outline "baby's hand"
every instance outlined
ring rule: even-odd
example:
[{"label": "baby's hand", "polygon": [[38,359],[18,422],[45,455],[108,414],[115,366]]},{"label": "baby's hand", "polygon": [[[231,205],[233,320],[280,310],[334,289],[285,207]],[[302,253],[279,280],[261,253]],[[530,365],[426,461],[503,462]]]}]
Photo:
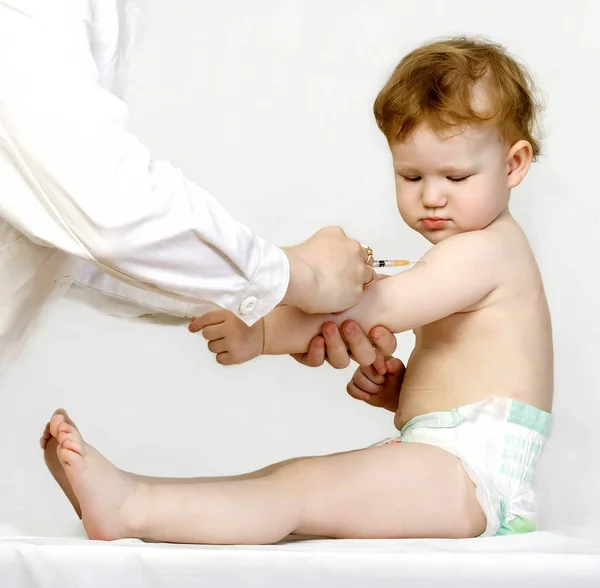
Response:
[{"label": "baby's hand", "polygon": [[215,353],[217,362],[222,365],[231,365],[244,363],[262,354],[264,343],[264,331],[262,319],[250,327],[228,310],[216,310],[208,313],[199,318],[193,318],[188,328],[190,332],[195,333],[201,331],[205,339],[209,341],[208,347],[211,352]]},{"label": "baby's hand", "polygon": [[385,361],[383,369],[375,364],[368,366],[362,366],[357,369],[352,379],[347,386],[347,391],[353,398],[364,401],[372,406],[383,408],[395,413],[398,408],[401,389],[405,371],[405,367],[400,359],[389,357]]}]

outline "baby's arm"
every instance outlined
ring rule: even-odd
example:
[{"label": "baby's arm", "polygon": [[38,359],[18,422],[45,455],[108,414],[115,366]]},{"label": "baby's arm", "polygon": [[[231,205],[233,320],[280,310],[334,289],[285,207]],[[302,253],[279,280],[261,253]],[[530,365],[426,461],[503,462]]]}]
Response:
[{"label": "baby's arm", "polygon": [[313,337],[320,333],[323,323],[332,321],[340,325],[347,319],[354,319],[366,333],[379,324],[396,333],[411,330],[464,310],[481,300],[496,287],[501,279],[500,274],[505,265],[501,247],[494,236],[482,231],[452,236],[431,249],[415,267],[396,276],[380,280],[370,286],[357,306],[340,314],[307,314],[294,307],[279,307],[250,328],[229,311],[218,310],[193,320],[189,328],[191,332],[203,331],[203,335],[209,342],[209,349],[217,355],[217,362],[227,365],[246,362],[262,354],[269,355],[300,353],[306,352]]},{"label": "baby's arm", "polygon": [[483,231],[462,234],[446,239],[431,249],[415,267],[396,276],[378,281],[368,289],[358,305],[348,311],[333,315],[317,314],[309,315],[294,307],[280,307],[267,316],[264,323],[265,335],[263,354],[284,354],[305,352],[312,338],[319,333],[324,322],[331,321],[340,324],[349,318],[355,320],[365,332],[378,325],[385,326],[395,334],[417,328],[466,309],[482,299],[495,288],[498,282],[498,264],[494,239]]}]

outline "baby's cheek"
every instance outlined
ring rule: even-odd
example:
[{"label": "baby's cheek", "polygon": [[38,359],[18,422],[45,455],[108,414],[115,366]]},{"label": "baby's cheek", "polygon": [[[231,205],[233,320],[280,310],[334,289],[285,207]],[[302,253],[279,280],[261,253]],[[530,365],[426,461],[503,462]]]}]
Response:
[{"label": "baby's cheek", "polygon": [[461,203],[459,216],[463,230],[478,230],[488,225],[498,214],[498,208],[496,200],[493,196],[481,189],[481,191],[474,191],[469,198],[464,199]]},{"label": "baby's cheek", "polygon": [[408,224],[410,224],[410,216],[407,211],[405,207],[399,206],[398,205],[398,210],[402,219]]},{"label": "baby's cheek", "polygon": [[405,223],[412,227],[415,223],[415,206],[410,203],[406,197],[406,195],[403,197],[397,197],[397,208],[401,217]]},{"label": "baby's cheek", "polygon": [[472,209],[463,217],[462,230],[470,231],[483,229],[485,227],[491,222],[490,216],[484,206],[478,210]]}]

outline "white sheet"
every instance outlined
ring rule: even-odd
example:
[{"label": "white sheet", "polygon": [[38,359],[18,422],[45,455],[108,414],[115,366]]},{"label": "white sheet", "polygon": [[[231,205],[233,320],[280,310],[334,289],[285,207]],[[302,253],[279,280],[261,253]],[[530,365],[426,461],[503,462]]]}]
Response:
[{"label": "white sheet", "polygon": [[134,540],[105,543],[70,538],[8,537],[0,538],[0,587],[5,588],[175,588],[228,588],[246,586],[298,588],[367,587],[412,584],[421,588],[461,587],[476,586],[511,588],[563,588],[570,584],[582,588],[600,587],[600,541],[582,540],[545,532],[518,536],[455,541],[443,540],[325,540],[291,541],[272,546],[190,546],[144,543]]}]

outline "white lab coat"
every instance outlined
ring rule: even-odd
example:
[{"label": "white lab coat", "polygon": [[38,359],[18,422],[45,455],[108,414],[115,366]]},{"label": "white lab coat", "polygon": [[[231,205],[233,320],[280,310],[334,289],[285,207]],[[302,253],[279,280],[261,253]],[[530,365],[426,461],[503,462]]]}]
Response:
[{"label": "white lab coat", "polygon": [[90,291],[106,293],[114,302],[125,301],[116,311],[129,316],[160,311],[182,317],[198,314],[210,304],[228,308],[250,325],[269,312],[282,300],[289,282],[289,264],[284,253],[232,219],[211,195],[186,179],[182,173],[166,162],[154,161],[141,143],[127,129],[128,109],[119,97],[125,60],[139,12],[131,0],[0,0],[0,366],[13,359],[45,310],[77,281]]}]

